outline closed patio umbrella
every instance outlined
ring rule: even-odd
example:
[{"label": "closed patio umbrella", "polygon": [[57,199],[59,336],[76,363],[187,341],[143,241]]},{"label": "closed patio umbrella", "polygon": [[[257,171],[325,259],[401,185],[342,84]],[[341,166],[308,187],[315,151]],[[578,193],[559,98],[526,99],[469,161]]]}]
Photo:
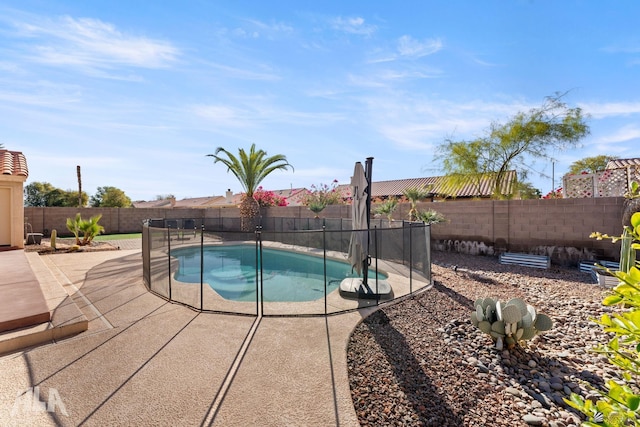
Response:
[{"label": "closed patio umbrella", "polygon": [[348,258],[352,267],[360,276],[363,271],[363,265],[368,257],[368,243],[367,198],[368,184],[362,164],[360,162],[356,162],[353,175],[350,183],[352,194],[352,230],[354,230],[351,235],[348,254]]}]

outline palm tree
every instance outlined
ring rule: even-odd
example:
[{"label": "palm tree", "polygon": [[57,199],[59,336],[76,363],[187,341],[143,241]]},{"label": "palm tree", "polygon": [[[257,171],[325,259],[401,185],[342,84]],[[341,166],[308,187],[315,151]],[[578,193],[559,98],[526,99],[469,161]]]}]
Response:
[{"label": "palm tree", "polygon": [[374,210],[375,213],[386,216],[389,222],[390,227],[392,223],[392,216],[394,212],[398,205],[398,201],[395,197],[391,197],[383,202],[378,206]]},{"label": "palm tree", "polygon": [[228,170],[235,175],[245,192],[242,197],[240,205],[241,227],[242,231],[252,231],[256,225],[256,220],[260,212],[259,204],[253,197],[254,193],[263,179],[275,170],[286,170],[289,166],[293,171],[293,166],[287,162],[286,156],[279,154],[273,156],[267,157],[267,153],[263,150],[256,150],[255,144],[252,144],[248,154],[244,149],[240,149],[237,157],[222,147],[218,147],[214,154],[206,155],[214,158],[214,163],[220,162],[227,166]]},{"label": "palm tree", "polygon": [[430,188],[423,186],[421,187],[417,187],[407,188],[403,191],[403,195],[410,201],[411,207],[409,213],[409,221],[417,221],[418,217],[417,202],[421,201],[429,197],[430,193]]}]

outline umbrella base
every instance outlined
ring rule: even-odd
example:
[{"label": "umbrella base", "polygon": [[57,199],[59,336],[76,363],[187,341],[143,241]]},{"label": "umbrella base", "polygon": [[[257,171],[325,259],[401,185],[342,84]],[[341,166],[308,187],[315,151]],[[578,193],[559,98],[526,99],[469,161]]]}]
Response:
[{"label": "umbrella base", "polygon": [[343,298],[358,299],[388,299],[393,297],[392,293],[392,289],[389,283],[383,280],[374,281],[369,281],[368,285],[365,285],[362,278],[345,278],[340,284],[339,290],[340,294]]}]

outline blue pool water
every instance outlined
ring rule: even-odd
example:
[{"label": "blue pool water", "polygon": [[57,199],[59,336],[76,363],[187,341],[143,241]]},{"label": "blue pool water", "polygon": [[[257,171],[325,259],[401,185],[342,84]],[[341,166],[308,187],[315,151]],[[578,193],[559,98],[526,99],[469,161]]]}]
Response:
[{"label": "blue pool water", "polygon": [[[323,258],[306,254],[268,248],[262,248],[262,270],[264,301],[278,301],[285,302],[310,301],[323,298],[325,288]],[[217,245],[203,247],[204,258],[203,281],[225,299],[237,301],[256,301],[256,249],[254,245]],[[200,247],[189,247],[172,250],[171,255],[179,260],[179,267],[175,277],[181,282],[200,283]],[[348,263],[326,259],[327,294],[336,289],[344,278],[357,276]],[[375,271],[369,270],[369,278],[375,278]],[[378,274],[379,279],[385,279],[386,275]]]}]

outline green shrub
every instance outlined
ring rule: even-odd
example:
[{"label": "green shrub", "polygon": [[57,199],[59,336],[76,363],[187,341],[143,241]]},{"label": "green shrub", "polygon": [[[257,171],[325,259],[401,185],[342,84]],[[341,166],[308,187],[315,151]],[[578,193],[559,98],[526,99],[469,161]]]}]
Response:
[{"label": "green shrub", "polygon": [[[616,367],[619,372],[620,381],[609,380],[605,385],[606,390],[600,390],[601,397],[596,400],[584,399],[579,395],[574,393],[564,402],[583,413],[590,419],[582,424],[588,426],[640,426],[640,392],[637,387],[640,371],[640,309],[640,273],[639,266],[635,258],[635,251],[640,248],[640,213],[634,213],[631,218],[631,226],[625,226],[623,236],[613,237],[598,233],[591,234],[598,239],[611,239],[614,243],[626,237],[631,239],[631,244],[623,244],[621,250],[621,269],[616,271],[607,270],[618,279],[620,283],[602,300],[605,306],[617,306],[621,309],[612,315],[604,314],[595,322],[601,325],[604,331],[615,335],[608,343],[595,347],[594,351],[606,357],[610,363]],[[628,267],[628,271],[622,270]]]},{"label": "green shrub", "polygon": [[[104,227],[98,224],[98,223],[102,216],[101,214],[93,216],[88,220],[83,220],[78,212],[74,218],[67,218],[66,225],[68,230],[74,234],[76,245],[82,246],[90,244],[95,237],[104,231]],[[82,233],[82,241],[80,238],[80,233]]]}]

